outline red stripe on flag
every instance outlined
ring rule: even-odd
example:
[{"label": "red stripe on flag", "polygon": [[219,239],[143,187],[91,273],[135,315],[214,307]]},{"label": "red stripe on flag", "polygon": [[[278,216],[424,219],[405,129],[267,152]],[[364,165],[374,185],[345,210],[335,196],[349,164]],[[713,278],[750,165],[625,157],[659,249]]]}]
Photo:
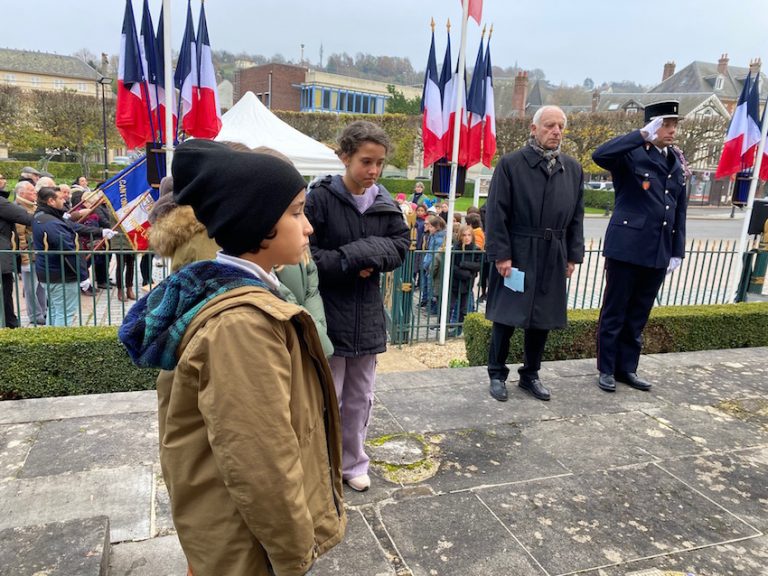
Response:
[{"label": "red stripe on flag", "polygon": [[715,179],[722,178],[739,172],[742,166],[741,162],[742,158],[741,153],[742,147],[742,143],[744,135],[741,134],[725,142],[719,163],[715,175]]},{"label": "red stripe on flag", "polygon": [[[128,148],[142,147],[148,141],[152,139],[145,100],[138,96],[123,84],[122,80],[118,80],[116,113],[116,126]],[[146,87],[142,84],[140,93],[147,99]]]}]

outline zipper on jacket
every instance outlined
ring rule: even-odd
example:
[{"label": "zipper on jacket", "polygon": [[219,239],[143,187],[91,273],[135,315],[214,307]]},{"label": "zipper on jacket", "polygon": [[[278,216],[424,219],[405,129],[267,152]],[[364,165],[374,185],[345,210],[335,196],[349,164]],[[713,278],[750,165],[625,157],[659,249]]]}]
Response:
[{"label": "zipper on jacket", "polygon": [[[364,282],[368,279],[363,279],[358,275],[356,283],[356,292],[355,321],[354,348],[355,357],[359,357],[360,353],[359,345],[360,339],[360,326],[362,314],[361,305],[362,296],[364,289]],[[361,234],[360,238],[366,238],[367,236],[366,218],[365,214],[361,214]]]}]

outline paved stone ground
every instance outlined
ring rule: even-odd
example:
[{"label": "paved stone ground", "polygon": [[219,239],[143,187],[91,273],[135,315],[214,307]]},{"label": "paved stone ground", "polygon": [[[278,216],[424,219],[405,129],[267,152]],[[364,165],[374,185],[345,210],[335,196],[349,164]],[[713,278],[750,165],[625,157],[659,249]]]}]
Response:
[{"label": "paved stone ground", "polygon": [[[633,574],[688,573],[698,576],[766,576],[768,565],[768,348],[647,356],[641,362],[642,372],[654,382],[653,392],[643,393],[622,385],[614,395],[596,388],[593,359],[546,363],[541,376],[554,392],[551,403],[537,401],[510,382],[510,402],[500,404],[489,397],[483,368],[381,373],[369,438],[374,465],[372,489],[365,493],[345,492],[350,521],[345,541],[318,562],[312,576],[349,575],[492,575],[515,576],[553,575],[626,576]],[[36,534],[31,525],[107,515],[112,545],[110,573],[114,576],[183,575],[186,566],[170,518],[168,497],[157,464],[156,400],[153,391],[0,403],[0,541],[8,532]]]}]

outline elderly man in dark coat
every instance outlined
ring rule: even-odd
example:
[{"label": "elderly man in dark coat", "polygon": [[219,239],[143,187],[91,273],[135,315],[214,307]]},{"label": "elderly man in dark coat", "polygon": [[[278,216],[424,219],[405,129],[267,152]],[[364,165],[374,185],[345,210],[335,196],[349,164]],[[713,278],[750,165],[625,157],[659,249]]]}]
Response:
[{"label": "elderly man in dark coat", "polygon": [[[516,326],[524,329],[524,364],[519,370],[519,386],[541,400],[550,400],[550,391],[542,385],[538,374],[549,330],[566,327],[566,284],[576,264],[582,262],[584,251],[583,228],[583,171],[577,160],[559,152],[566,123],[565,113],[557,106],[545,106],[538,110],[533,119],[528,144],[520,150],[501,157],[491,182],[487,206],[486,250],[488,259],[494,263],[490,270],[486,316],[493,324],[488,363],[491,396],[499,401],[507,401],[506,379],[509,373],[506,363],[510,339]],[[505,279],[513,273],[513,267],[524,274],[523,291],[516,291],[505,285]]]}]

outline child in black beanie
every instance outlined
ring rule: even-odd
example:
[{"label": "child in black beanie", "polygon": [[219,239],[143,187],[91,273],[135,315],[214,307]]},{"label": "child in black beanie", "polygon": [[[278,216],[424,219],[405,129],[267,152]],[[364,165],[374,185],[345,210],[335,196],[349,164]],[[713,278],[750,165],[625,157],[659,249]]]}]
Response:
[{"label": "child in black beanie", "polygon": [[274,266],[299,263],[313,229],[304,215],[305,181],[291,165],[273,156],[235,151],[223,144],[194,139],[181,144],[175,152],[172,170],[176,203],[189,205],[222,249],[215,260],[198,262],[182,267],[131,309],[119,334],[136,364],[163,368],[157,382],[161,467],[169,490],[175,527],[194,576],[291,574],[306,574],[319,554],[326,552],[343,538],[346,520],[342,499],[340,424],[333,382],[312,318],[305,310],[278,297],[277,280],[272,271]]}]

